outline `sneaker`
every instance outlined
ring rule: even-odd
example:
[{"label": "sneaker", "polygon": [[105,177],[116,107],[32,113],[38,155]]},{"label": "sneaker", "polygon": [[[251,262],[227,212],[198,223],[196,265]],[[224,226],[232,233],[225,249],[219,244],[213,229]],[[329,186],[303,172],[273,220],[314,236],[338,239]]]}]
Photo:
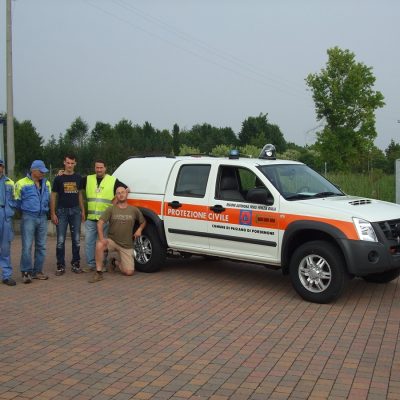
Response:
[{"label": "sneaker", "polygon": [[81,271],[85,273],[91,272],[95,272],[95,267],[86,266],[82,268],[81,267]]},{"label": "sneaker", "polygon": [[57,267],[55,274],[56,276],[60,276],[64,274],[65,272],[65,266],[64,266],[60,264],[58,264]]},{"label": "sneaker", "polygon": [[95,283],[100,281],[103,280],[103,273],[101,272],[97,272],[97,270],[89,280],[88,282],[91,283]]},{"label": "sneaker", "polygon": [[14,280],[11,278],[6,278],[8,279],[4,279],[3,278],[2,283],[7,285],[10,286],[15,286],[16,284],[15,280]]},{"label": "sneaker", "polygon": [[23,283],[27,284],[32,282],[32,277],[30,273],[28,272],[24,272],[23,271],[22,276]]},{"label": "sneaker", "polygon": [[71,262],[72,268],[71,267],[72,272],[76,273],[78,274],[82,272],[82,268],[81,270],[79,261],[75,262]]},{"label": "sneaker", "polygon": [[41,272],[39,272],[32,276],[32,279],[43,280],[47,280],[48,278],[49,277]]}]

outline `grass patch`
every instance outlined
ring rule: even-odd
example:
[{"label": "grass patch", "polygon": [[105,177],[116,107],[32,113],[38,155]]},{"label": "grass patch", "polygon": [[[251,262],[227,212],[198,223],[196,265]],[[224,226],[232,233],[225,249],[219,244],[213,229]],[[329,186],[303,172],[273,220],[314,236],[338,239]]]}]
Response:
[{"label": "grass patch", "polygon": [[344,174],[334,173],[328,173],[326,177],[328,179],[333,183],[341,188],[346,194],[360,196],[392,202],[395,202],[395,175],[386,175],[379,171],[375,171],[368,174],[362,174],[348,173]]}]

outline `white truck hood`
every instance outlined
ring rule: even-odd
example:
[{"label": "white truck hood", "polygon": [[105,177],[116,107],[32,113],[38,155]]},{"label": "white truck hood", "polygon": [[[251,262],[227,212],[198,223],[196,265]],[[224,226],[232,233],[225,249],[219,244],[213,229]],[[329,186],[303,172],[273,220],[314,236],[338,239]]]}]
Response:
[{"label": "white truck hood", "polygon": [[330,218],[343,220],[346,214],[349,220],[353,217],[361,218],[370,222],[374,222],[397,219],[400,219],[400,205],[398,204],[355,196],[336,196],[317,199],[302,200],[290,203],[298,203],[295,207],[311,215],[325,217],[329,216]]}]

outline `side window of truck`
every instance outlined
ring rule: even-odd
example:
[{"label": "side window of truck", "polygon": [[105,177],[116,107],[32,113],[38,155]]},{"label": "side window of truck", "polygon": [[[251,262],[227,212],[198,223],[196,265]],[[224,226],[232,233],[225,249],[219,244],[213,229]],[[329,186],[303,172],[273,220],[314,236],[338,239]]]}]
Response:
[{"label": "side window of truck", "polygon": [[216,193],[216,199],[265,204],[273,204],[273,198],[271,194],[265,186],[260,180],[252,171],[242,167],[221,166],[219,172]]},{"label": "side window of truck", "polygon": [[180,169],[177,178],[175,186],[174,195],[179,196],[192,197],[196,197],[201,198],[205,196],[207,185],[208,180],[211,167],[210,165],[198,165],[191,164],[189,165],[183,165]]}]

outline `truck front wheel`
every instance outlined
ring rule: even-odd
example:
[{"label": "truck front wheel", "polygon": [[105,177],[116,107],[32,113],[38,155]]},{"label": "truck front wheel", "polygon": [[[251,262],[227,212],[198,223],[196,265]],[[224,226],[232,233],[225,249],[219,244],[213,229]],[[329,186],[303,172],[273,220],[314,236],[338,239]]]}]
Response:
[{"label": "truck front wheel", "polygon": [[376,273],[368,275],[363,277],[364,280],[368,282],[379,283],[387,283],[399,277],[400,275],[400,268],[378,273]]},{"label": "truck front wheel", "polygon": [[135,269],[141,272],[145,272],[149,273],[158,271],[165,261],[166,256],[166,252],[162,245],[161,241],[154,226],[148,224],[140,237],[134,241]]},{"label": "truck front wheel", "polygon": [[313,241],[302,245],[296,249],[291,259],[289,267],[290,275],[293,287],[301,297],[308,301],[318,303],[328,303],[338,298],[346,286],[350,278],[345,268],[342,255],[335,246],[325,241]]}]

